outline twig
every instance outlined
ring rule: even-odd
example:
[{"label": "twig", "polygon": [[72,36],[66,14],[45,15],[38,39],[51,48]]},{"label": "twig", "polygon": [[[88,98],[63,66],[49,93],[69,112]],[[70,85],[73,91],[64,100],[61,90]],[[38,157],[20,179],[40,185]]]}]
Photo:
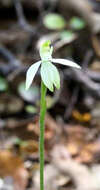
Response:
[{"label": "twig", "polygon": [[68,81],[68,77],[75,81],[76,81],[82,85],[80,86],[84,89],[85,87],[91,95],[96,97],[96,98],[100,99],[100,85],[97,83],[91,80],[88,76],[86,71],[81,70],[77,70],[72,68],[73,69],[69,69],[64,71],[65,75],[65,77]]},{"label": "twig", "polygon": [[22,66],[21,65],[20,61],[16,59],[16,58],[8,49],[3,46],[0,46],[0,53],[9,63],[10,64],[16,67]]},{"label": "twig", "polygon": [[72,96],[68,105],[65,111],[64,115],[64,119],[67,120],[68,120],[71,115],[73,109],[75,105],[75,104],[77,101],[79,90],[79,86],[75,86],[75,87],[73,91]]},{"label": "twig", "polygon": [[28,32],[33,33],[34,29],[30,24],[27,23],[29,22],[27,22],[23,12],[23,10],[20,0],[13,0],[17,15],[18,21],[18,22],[20,26],[21,27]]},{"label": "twig", "polygon": [[48,7],[47,12],[51,12],[54,11],[58,3],[58,0],[44,0],[44,6],[45,4],[49,6]]},{"label": "twig", "polygon": [[87,72],[88,77],[95,81],[100,82],[100,72],[93,71],[88,69]]},{"label": "twig", "polygon": [[[73,90],[72,95],[72,96],[68,105],[65,111],[64,117],[67,121],[71,115],[72,111],[74,108],[75,104],[77,101],[79,90],[79,86],[76,84]],[[82,64],[82,69],[83,67],[85,71],[86,70],[90,61],[91,57],[92,59],[93,53],[91,50],[89,50],[84,57]]]},{"label": "twig", "polygon": [[76,0],[61,0],[63,1],[59,1],[59,5],[61,9],[62,7],[63,12],[70,9],[74,11],[75,13],[79,15],[84,19],[88,26],[91,32],[91,33],[95,33],[100,32],[100,14],[94,13],[92,9],[92,7],[89,1],[79,0],[77,0],[77,4],[76,5]]},{"label": "twig", "polygon": [[88,50],[85,55],[82,63],[82,67],[84,70],[87,69],[91,59],[92,59],[93,55],[93,51],[92,50]]},{"label": "twig", "polygon": [[3,46],[0,46],[0,55],[6,59],[8,63],[7,65],[2,65],[4,64],[0,65],[0,72],[4,74],[5,75],[14,70],[20,67],[21,67],[21,62],[17,59],[16,58],[8,49]]}]

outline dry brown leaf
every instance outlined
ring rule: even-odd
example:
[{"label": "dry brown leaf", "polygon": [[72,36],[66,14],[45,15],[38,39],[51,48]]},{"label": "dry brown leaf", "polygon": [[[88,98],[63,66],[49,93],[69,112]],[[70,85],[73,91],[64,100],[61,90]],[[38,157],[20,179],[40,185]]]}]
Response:
[{"label": "dry brown leaf", "polygon": [[28,180],[28,176],[29,176],[27,171],[24,167],[24,165],[20,157],[19,157],[15,155],[9,151],[5,150],[1,150],[0,153],[0,176],[3,177],[8,176],[12,176],[14,180],[14,190],[20,190],[18,189],[25,190],[25,188],[27,184]]},{"label": "dry brown leaf", "polygon": [[100,72],[100,61],[98,60],[93,60],[93,61],[90,66],[90,69],[94,71]]},{"label": "dry brown leaf", "polygon": [[100,155],[100,143],[99,142],[95,142],[93,143],[89,143],[83,146],[83,148],[81,150],[79,156],[75,159],[77,160],[84,163],[89,163],[94,161],[95,157],[96,154]]},{"label": "dry brown leaf", "polygon": [[13,174],[14,174],[16,169],[22,167],[23,166],[23,162],[22,162],[21,158],[15,155],[9,151],[5,150],[3,151],[2,149],[0,152],[0,176],[5,176],[9,175],[13,176]]},{"label": "dry brown leaf", "polygon": [[21,147],[20,145],[20,153],[23,154],[28,154],[28,155],[33,153],[37,153],[38,151],[38,142],[34,140],[28,140],[28,142],[27,140],[25,144],[22,143]]},{"label": "dry brown leaf", "polygon": [[82,150],[78,157],[75,158],[75,160],[81,163],[89,163],[93,161],[93,157],[91,153],[85,150]]},{"label": "dry brown leaf", "polygon": [[86,128],[80,125],[65,125],[64,130],[65,128],[65,133],[67,136],[68,143],[70,140],[70,142],[75,141],[76,142],[77,140],[77,143],[82,143],[82,141],[86,141],[87,136],[89,132],[88,128]]},{"label": "dry brown leaf", "polygon": [[88,113],[81,114],[79,111],[75,110],[72,112],[72,114],[73,118],[81,122],[89,122],[91,119],[91,115]]},{"label": "dry brown leaf", "polygon": [[79,144],[72,142],[73,143],[68,143],[67,145],[67,149],[72,156],[74,156],[78,154],[80,149],[80,148]]}]

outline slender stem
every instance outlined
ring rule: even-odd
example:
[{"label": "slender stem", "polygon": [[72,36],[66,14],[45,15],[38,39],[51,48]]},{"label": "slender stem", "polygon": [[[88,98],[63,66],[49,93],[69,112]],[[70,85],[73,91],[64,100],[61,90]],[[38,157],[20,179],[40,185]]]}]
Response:
[{"label": "slender stem", "polygon": [[46,105],[46,93],[47,89],[42,80],[41,83],[41,94],[40,109],[40,137],[39,146],[40,152],[39,150],[40,154],[40,190],[44,190],[44,131],[45,127],[44,129],[45,121]]}]

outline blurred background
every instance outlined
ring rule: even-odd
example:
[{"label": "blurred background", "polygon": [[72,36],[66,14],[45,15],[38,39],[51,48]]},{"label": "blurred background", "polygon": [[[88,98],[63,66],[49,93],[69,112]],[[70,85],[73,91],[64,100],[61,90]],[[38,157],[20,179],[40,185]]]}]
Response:
[{"label": "blurred background", "polygon": [[25,78],[26,72],[30,65],[34,63],[40,59],[39,54],[40,45],[46,40],[51,40],[54,47],[53,57],[58,58],[62,58],[71,60],[79,64],[82,68],[81,70],[57,65],[61,78],[61,88],[53,93],[47,91],[47,106],[48,110],[46,115],[45,128],[45,190],[100,190],[100,0],[94,0],[21,0],[0,0],[0,190],[39,190],[39,155],[38,151],[39,133],[39,120],[40,82],[40,72],[36,76],[34,82],[29,90],[25,92]]}]

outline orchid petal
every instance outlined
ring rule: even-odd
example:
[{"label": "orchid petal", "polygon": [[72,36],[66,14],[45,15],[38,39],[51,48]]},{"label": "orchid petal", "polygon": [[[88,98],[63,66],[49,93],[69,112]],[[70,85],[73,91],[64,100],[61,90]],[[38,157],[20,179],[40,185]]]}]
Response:
[{"label": "orchid petal", "polygon": [[64,59],[56,59],[52,58],[51,61],[54,63],[62,64],[63,65],[73,67],[80,69],[81,67],[79,65],[72,61]]},{"label": "orchid petal", "polygon": [[41,63],[41,61],[39,61],[37,62],[29,67],[29,68],[26,75],[26,90],[28,90],[31,85],[34,78],[36,74],[36,73],[38,70]]},{"label": "orchid petal", "polygon": [[48,62],[42,63],[41,70],[41,76],[43,81],[45,85],[49,90],[53,92],[54,89],[53,84],[58,90],[60,87],[60,78],[59,73],[56,67],[49,61]]}]

